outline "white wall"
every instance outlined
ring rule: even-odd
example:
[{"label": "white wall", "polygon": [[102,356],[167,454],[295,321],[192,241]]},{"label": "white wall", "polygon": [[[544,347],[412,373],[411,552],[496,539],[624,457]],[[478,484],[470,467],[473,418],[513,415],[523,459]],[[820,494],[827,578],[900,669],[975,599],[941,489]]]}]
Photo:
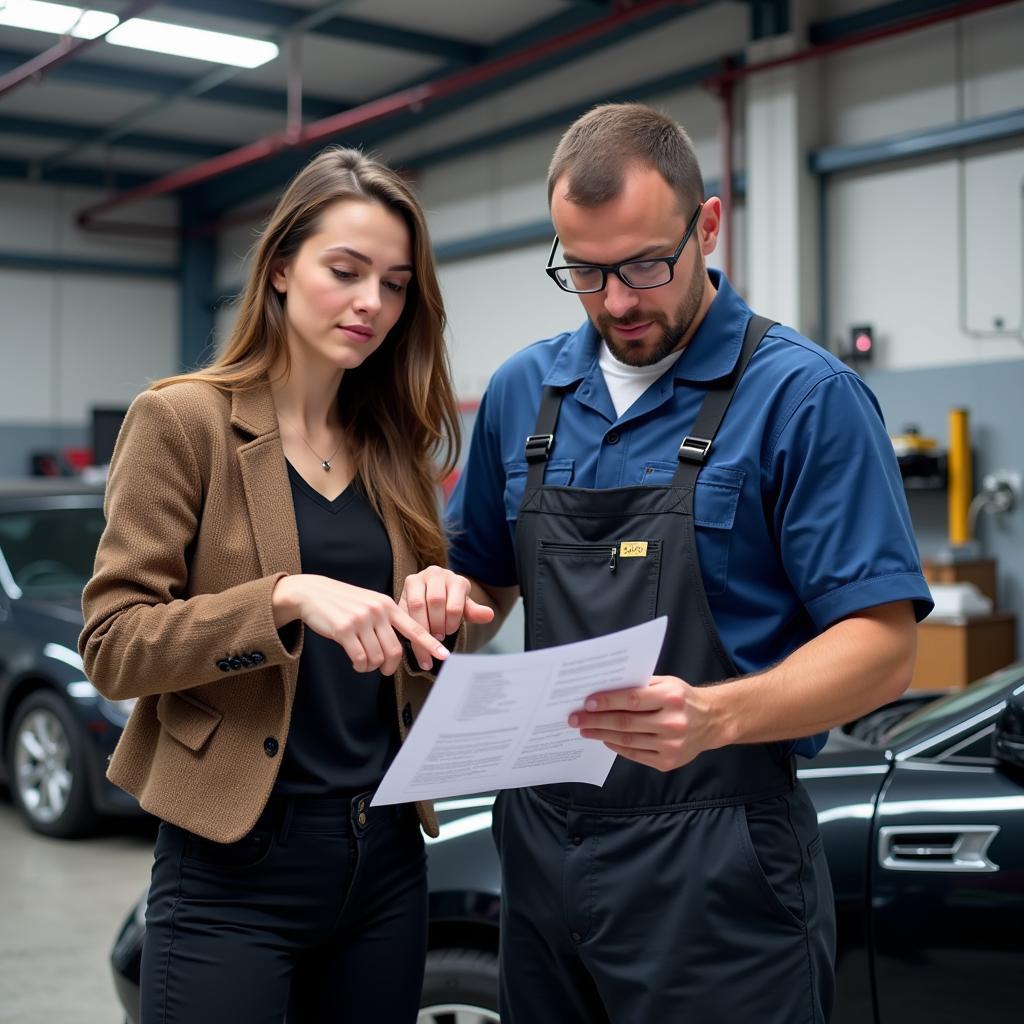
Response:
[{"label": "white wall", "polygon": [[[92,273],[0,269],[0,426],[38,424],[87,424],[92,405],[123,406],[152,379],[172,372],[177,367],[179,302],[178,284],[173,280]],[[99,191],[6,182],[0,182],[0,221],[4,226],[0,249],[14,253],[172,266],[176,258],[176,245],[171,241],[93,234],[81,230],[74,224],[76,211],[104,197]],[[132,215],[148,223],[171,224],[177,219],[173,203],[160,201],[133,206]]]},{"label": "white wall", "polygon": [[[966,157],[967,227],[962,245],[957,236],[955,161],[929,160],[836,177],[829,185],[828,308],[831,343],[854,322],[873,322],[879,335],[878,366],[896,368],[1024,357],[1024,346],[1008,338],[980,339],[958,330],[957,255],[963,253],[968,283],[967,322],[987,330],[997,314],[1009,325],[1019,324],[1022,269],[1021,146],[1016,143]],[[1017,41],[1024,37],[1024,7],[1014,5],[831,56],[817,66],[815,109],[803,144],[810,148],[872,141],[1012,109],[1024,104],[1024,64]],[[412,131],[382,147],[384,156],[394,161],[513,124],[543,111],[602,93],[628,99],[630,85],[744,48],[749,24],[746,5],[722,3],[699,12]],[[583,318],[577,301],[558,292],[542,272],[548,246],[537,243],[504,252],[447,263],[441,267],[457,386],[462,399],[478,398],[491,372],[509,355],[539,338],[576,326]],[[545,174],[562,126],[426,168],[416,183],[437,244],[536,222],[547,216]],[[645,100],[679,119],[690,131],[707,179],[720,178],[719,103],[705,88],[693,86]],[[228,231],[219,241],[218,287],[235,287],[242,278],[240,259],[252,243],[254,224]],[[740,172],[752,162],[747,146],[763,144],[744,136],[744,107],[758,96],[756,76],[736,90],[734,163]],[[741,200],[736,208],[732,283],[747,293],[751,278],[746,231],[749,214]],[[829,0],[818,5],[817,17],[833,17],[878,6],[876,0]],[[799,326],[816,333],[816,310],[801,305]],[[230,307],[217,313],[217,336],[223,337],[234,315]],[[801,231],[802,246],[809,250],[817,241]],[[722,245],[711,264],[721,265]]]},{"label": "white wall", "polygon": [[[880,369],[907,369],[1024,358],[1024,339],[1005,336],[1012,330],[1024,335],[1024,140],[1018,139],[965,151],[962,164],[955,158],[925,159],[839,175],[830,183],[828,196],[830,333],[833,340],[855,323],[873,323],[878,339],[876,362]],[[1024,7],[1014,5],[848,52],[828,60],[823,78],[825,143],[832,145],[860,143],[1018,109],[1024,105]],[[964,213],[962,231],[958,211],[962,174]],[[960,275],[966,277],[965,300],[961,302]],[[1004,335],[992,337],[1001,318]]]},{"label": "white wall", "polygon": [[[854,322],[873,322],[879,335],[879,368],[933,366],[1024,357],[1024,345],[1011,338],[979,338],[959,329],[958,259],[964,259],[967,287],[966,318],[969,326],[989,331],[997,316],[1009,327],[1021,323],[1024,148],[1019,141],[966,156],[966,228],[962,242],[957,235],[955,160],[928,160],[835,177],[829,187],[828,306],[832,343]],[[1014,5],[831,56],[820,64],[816,102],[805,144],[810,148],[867,142],[1024,106],[1024,63],[1018,43],[1024,36],[1024,8]],[[547,252],[543,243],[441,267],[460,397],[474,398],[493,368],[523,345],[577,324],[583,318],[574,300],[555,293],[541,271]],[[426,169],[418,185],[436,241],[444,242],[536,221],[546,216],[545,171],[561,130],[551,130]],[[647,101],[677,117],[691,132],[707,179],[719,178],[718,104],[705,90],[693,87]],[[699,46],[710,39],[722,52],[741,47],[731,6],[701,11],[701,20],[683,19],[670,34],[678,69],[708,58]],[[481,132],[515,121],[509,96],[479,104],[474,131]],[[733,281],[741,291],[747,290],[746,209],[737,206]],[[872,0],[835,0],[821,7],[818,17],[832,17],[877,6]],[[743,104],[757,98],[757,76],[738,90],[735,122],[743,126]],[[426,143],[426,132],[403,139],[395,151],[409,156]],[[734,153],[738,170],[750,164],[749,141],[738,134]],[[435,146],[458,138],[455,122],[439,125]],[[573,95],[587,95],[601,89],[599,79],[572,84]],[[632,82],[650,76],[650,66],[636,58],[631,66]],[[814,302],[800,316],[800,326],[816,332]],[[617,72],[609,87],[625,94],[618,63],[605,60]],[[522,96],[533,103],[543,79]],[[817,243],[802,232],[805,247]],[[813,299],[817,287],[803,290]]]}]

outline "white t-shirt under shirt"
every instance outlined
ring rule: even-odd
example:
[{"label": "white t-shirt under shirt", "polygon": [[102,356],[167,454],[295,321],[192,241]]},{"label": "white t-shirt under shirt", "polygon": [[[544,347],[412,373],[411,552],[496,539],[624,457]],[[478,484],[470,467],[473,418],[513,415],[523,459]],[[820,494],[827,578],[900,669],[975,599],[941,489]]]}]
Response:
[{"label": "white t-shirt under shirt", "polygon": [[681,357],[683,349],[675,351],[656,363],[650,365],[637,367],[622,363],[615,358],[608,347],[606,342],[602,341],[599,357],[599,363],[618,418],[637,401],[637,399]]}]

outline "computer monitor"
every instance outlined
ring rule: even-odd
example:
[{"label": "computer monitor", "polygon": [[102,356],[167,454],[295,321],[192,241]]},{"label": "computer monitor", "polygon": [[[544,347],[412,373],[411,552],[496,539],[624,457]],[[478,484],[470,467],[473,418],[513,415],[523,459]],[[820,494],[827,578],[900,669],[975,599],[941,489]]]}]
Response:
[{"label": "computer monitor", "polygon": [[94,408],[92,410],[92,421],[91,442],[94,465],[104,465],[109,464],[122,423],[127,412],[126,408]]}]

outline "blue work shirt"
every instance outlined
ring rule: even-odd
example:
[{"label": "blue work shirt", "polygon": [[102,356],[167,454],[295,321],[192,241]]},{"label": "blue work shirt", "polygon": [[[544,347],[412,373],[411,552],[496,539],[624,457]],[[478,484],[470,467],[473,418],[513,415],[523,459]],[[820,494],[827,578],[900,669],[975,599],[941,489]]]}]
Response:
[{"label": "blue work shirt", "polygon": [[[842,618],[872,606],[902,600],[913,600],[919,622],[933,607],[922,573],[898,466],[876,400],[862,380],[837,359],[790,328],[777,324],[766,334],[742,378],[696,486],[694,510],[699,562],[713,617],[724,646],[743,675],[766,669]],[[726,377],[737,363],[751,311],[720,271],[708,270],[718,294],[680,359],[618,418],[598,363],[601,339],[589,320],[577,330],[531,345],[512,357],[495,372],[479,409],[467,462],[449,504],[450,566],[457,572],[495,586],[517,585],[513,532],[526,483],[525,438],[533,433],[543,385],[574,386],[563,399],[545,483],[603,489],[644,484],[667,486],[675,473],[679,444],[692,428],[708,383]],[[796,751],[812,757],[824,743],[827,733],[798,741]]]}]

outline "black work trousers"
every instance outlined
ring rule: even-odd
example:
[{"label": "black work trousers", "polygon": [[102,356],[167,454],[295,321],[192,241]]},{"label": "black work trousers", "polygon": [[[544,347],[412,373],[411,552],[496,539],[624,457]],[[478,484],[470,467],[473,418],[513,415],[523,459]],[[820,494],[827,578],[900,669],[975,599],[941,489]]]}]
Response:
[{"label": "black work trousers", "polygon": [[140,984],[141,1024],[224,1024],[229,1021],[264,1024],[325,1022],[411,1024],[417,1017],[426,950],[427,898],[424,845],[412,807],[369,807],[369,793],[349,799],[275,799],[248,835],[234,844],[215,844],[164,822],[159,829],[148,905]]}]

